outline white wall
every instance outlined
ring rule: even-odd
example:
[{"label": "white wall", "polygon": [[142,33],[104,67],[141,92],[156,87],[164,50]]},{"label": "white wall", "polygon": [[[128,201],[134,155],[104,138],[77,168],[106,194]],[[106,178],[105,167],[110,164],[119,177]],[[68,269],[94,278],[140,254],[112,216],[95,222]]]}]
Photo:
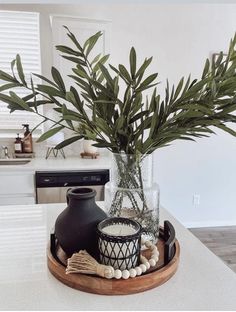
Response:
[{"label": "white wall", "polygon": [[[134,5],[82,5],[0,5],[0,9],[29,10],[41,12],[41,28],[43,73],[47,75],[52,61],[51,38],[49,19],[49,13],[75,15],[83,17],[112,20],[112,37],[110,45],[113,63],[127,63],[129,50],[132,45],[136,48],[140,60],[147,56],[154,56],[152,71],[159,71],[159,80],[163,82],[159,88],[162,93],[165,84],[165,80],[168,76],[170,82],[175,82],[182,76],[191,73],[193,77],[200,75],[205,58],[210,56],[211,52],[226,50],[229,40],[235,33],[236,5],[232,4],[218,4],[146,5],[142,4]],[[207,139],[201,139],[198,143],[180,142],[175,143],[172,147],[157,151],[155,155],[155,179],[159,182],[161,190],[161,203],[167,208],[181,221],[187,225],[197,226],[206,225],[236,224],[236,208],[234,196],[235,192],[236,154],[236,139],[217,130],[218,135]],[[200,194],[200,203],[197,207],[192,204],[192,194]]]}]

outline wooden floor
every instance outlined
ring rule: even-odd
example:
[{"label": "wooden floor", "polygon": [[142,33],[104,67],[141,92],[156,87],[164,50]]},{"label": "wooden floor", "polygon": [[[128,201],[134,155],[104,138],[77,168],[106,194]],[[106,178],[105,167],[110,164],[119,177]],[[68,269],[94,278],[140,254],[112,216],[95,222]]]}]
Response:
[{"label": "wooden floor", "polygon": [[225,227],[220,227],[200,228],[188,229],[201,241],[215,254],[220,258],[236,273],[236,226],[229,226]]}]

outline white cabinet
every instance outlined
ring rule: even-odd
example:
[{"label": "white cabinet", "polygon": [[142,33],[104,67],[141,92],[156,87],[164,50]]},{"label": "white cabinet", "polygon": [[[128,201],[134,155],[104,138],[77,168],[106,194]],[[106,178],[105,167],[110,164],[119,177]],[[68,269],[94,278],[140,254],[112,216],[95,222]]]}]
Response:
[{"label": "white cabinet", "polygon": [[17,172],[13,171],[11,172],[0,172],[0,205],[33,204],[35,203],[35,193],[34,176],[34,172]]},{"label": "white cabinet", "polygon": [[3,205],[26,205],[35,204],[35,196],[31,196],[26,194],[24,194],[21,196],[15,196],[11,194],[7,195],[9,196],[4,196],[0,195],[0,206]]}]

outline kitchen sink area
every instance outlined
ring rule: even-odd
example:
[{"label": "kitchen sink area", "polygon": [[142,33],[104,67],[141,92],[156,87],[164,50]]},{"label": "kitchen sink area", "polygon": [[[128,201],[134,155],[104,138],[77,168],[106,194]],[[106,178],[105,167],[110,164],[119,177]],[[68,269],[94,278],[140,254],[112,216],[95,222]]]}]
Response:
[{"label": "kitchen sink area", "polygon": [[32,160],[30,159],[16,159],[12,158],[14,159],[0,159],[0,166],[7,165],[22,165],[27,164]]},{"label": "kitchen sink area", "polygon": [[1,146],[3,153],[2,158],[0,155],[0,166],[6,166],[25,165],[31,162],[32,158],[28,158],[30,157],[27,155],[23,157],[25,158],[16,158],[17,156],[18,155],[14,156],[14,154],[10,154],[8,148],[8,146],[3,145]]}]

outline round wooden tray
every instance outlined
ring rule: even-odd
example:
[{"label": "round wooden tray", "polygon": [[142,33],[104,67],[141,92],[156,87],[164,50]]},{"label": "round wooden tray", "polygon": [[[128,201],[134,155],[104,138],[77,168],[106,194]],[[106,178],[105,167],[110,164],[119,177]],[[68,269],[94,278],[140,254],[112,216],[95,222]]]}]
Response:
[{"label": "round wooden tray", "polygon": [[[160,238],[157,244],[160,255],[159,260],[156,266],[143,275],[125,280],[106,279],[92,275],[76,274],[65,274],[65,266],[55,259],[51,252],[50,246],[47,250],[47,257],[48,267],[51,273],[60,281],[70,287],[86,292],[105,295],[124,295],[136,293],[151,289],[164,283],[174,275],[177,270],[179,261],[180,249],[177,239],[174,240],[174,245],[175,253],[171,261],[166,265],[164,265],[164,249],[165,241]],[[59,258],[64,264],[66,260],[63,254],[62,250],[58,250]],[[142,252],[148,257],[149,250]]]}]

